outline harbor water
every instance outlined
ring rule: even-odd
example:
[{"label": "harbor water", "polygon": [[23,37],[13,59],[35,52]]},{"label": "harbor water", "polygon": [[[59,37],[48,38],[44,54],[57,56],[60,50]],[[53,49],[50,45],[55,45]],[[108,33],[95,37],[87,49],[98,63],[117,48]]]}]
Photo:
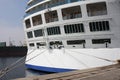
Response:
[{"label": "harbor water", "polygon": [[15,61],[19,60],[21,57],[1,57],[0,60],[0,70],[2,70],[6,68],[6,67],[10,67],[8,71],[8,72],[3,71],[3,73],[4,75],[1,74],[0,76],[0,80],[8,80],[18,78],[25,77],[26,72],[25,74],[25,72],[26,68],[24,64],[25,60],[25,58],[20,61],[11,67],[10,66],[15,63]]},{"label": "harbor water", "polygon": [[[6,74],[1,77],[0,76],[0,80],[8,80],[12,79],[21,78],[33,76],[37,76],[47,74],[51,74],[47,72],[38,71],[29,69],[26,68],[25,63],[25,58],[24,58],[19,62],[17,63],[13,66],[12,66],[11,70],[6,73],[4,73]],[[15,63],[15,61],[16,61],[22,58],[23,57],[1,57],[0,60],[0,70],[6,69],[5,68],[10,66],[10,65]]]},{"label": "harbor water", "polygon": [[26,77],[37,76],[49,74],[53,74],[50,72],[46,72],[34,70],[30,69],[26,69],[25,72],[26,73]]}]

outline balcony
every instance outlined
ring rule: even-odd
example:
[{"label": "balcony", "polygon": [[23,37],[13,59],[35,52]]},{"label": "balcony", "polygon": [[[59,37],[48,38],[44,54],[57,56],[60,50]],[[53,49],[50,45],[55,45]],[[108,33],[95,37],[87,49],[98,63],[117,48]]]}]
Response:
[{"label": "balcony", "polygon": [[[79,1],[86,1],[84,0],[51,0],[51,1],[44,3],[33,8],[26,12],[26,15],[23,17],[29,16],[29,15],[37,12],[43,10],[47,8],[51,8],[57,6],[59,6],[65,4],[71,3]],[[32,6],[42,1],[44,0],[35,0],[34,4],[33,3],[27,7],[27,9]]]},{"label": "balcony", "polygon": [[[50,2],[56,1],[58,3],[52,4],[49,5],[52,7],[64,4],[65,3],[70,3],[80,1],[85,1],[83,0],[51,0]],[[26,8],[27,9],[34,5],[43,1],[45,0],[35,0],[31,2],[30,2]]]},{"label": "balcony", "polygon": [[45,7],[43,6],[40,6],[36,7],[27,12],[24,16],[25,17],[26,17],[32,14],[45,9]]},{"label": "balcony", "polygon": [[36,4],[45,0],[35,0],[31,2],[30,2],[26,8],[27,9]]}]

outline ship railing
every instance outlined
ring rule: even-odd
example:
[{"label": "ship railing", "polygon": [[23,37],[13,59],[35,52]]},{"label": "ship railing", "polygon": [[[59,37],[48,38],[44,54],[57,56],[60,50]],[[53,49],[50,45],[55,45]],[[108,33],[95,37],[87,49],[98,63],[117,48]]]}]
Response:
[{"label": "ship railing", "polygon": [[31,2],[31,4],[30,2],[26,8],[27,9],[36,4],[45,0],[35,0]]},{"label": "ship railing", "polygon": [[106,15],[107,13],[107,11],[105,10],[101,10],[103,11],[98,11],[88,12],[88,16],[95,16],[102,15]]},{"label": "ship railing", "polygon": [[47,7],[49,8],[57,6],[62,5],[67,3],[67,1],[62,1],[64,2],[60,2],[53,4],[51,4]]},{"label": "ship railing", "polygon": [[[48,3],[50,4],[47,4],[47,8],[50,8],[61,5],[75,2],[80,1],[86,1],[84,0],[74,0],[76,1],[72,0],[67,0],[63,1],[52,4]],[[40,6],[39,8],[35,8],[35,10],[31,10],[30,12],[26,13],[27,14],[23,17],[29,16],[29,15],[37,12],[42,10],[46,9],[46,6]],[[27,9],[31,7],[33,5],[29,6],[28,5]],[[38,2],[41,1],[43,0],[38,0]],[[36,3],[37,3],[37,2],[36,1]]]},{"label": "ship railing", "polygon": [[[52,8],[52,5],[54,8],[54,5],[59,6],[57,5],[62,5],[62,4],[75,2],[80,1],[86,1],[84,0],[67,0],[53,4],[50,4]],[[25,8],[27,9],[36,4],[45,0],[34,0],[33,2],[29,3],[27,7]]]},{"label": "ship railing", "polygon": [[46,23],[58,21],[58,18],[50,18],[49,20],[48,18],[46,22],[48,22]]},{"label": "ship railing", "polygon": [[26,17],[32,14],[42,10],[46,8],[42,7],[41,7],[36,9],[35,9],[30,12],[27,13],[23,16]]},{"label": "ship railing", "polygon": [[68,15],[63,17],[63,20],[70,19],[78,18],[82,17],[82,14],[71,14],[73,15]]}]

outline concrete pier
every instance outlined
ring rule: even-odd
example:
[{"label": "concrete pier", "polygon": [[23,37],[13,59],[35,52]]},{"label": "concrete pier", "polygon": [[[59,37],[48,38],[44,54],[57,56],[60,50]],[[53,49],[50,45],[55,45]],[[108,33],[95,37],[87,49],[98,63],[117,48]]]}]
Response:
[{"label": "concrete pier", "polygon": [[35,76],[26,78],[15,79],[18,80],[120,80],[120,64],[114,64],[116,65],[111,65],[103,67],[93,68],[94,69],[81,70],[69,72],[61,73],[52,74],[39,76]]}]

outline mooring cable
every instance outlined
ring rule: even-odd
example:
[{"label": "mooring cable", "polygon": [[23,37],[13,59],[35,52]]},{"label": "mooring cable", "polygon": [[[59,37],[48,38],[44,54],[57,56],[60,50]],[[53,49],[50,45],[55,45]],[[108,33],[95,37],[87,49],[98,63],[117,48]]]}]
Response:
[{"label": "mooring cable", "polygon": [[34,52],[36,50],[32,50],[30,53],[24,56],[13,63],[5,68],[0,70],[0,72],[5,70],[8,69],[8,68],[13,66],[24,59],[24,58]]},{"label": "mooring cable", "polygon": [[75,51],[69,50],[70,51],[76,53],[78,53],[84,55],[93,57],[99,59],[110,62],[117,62],[117,61],[104,58],[99,57],[92,55],[88,54]]},{"label": "mooring cable", "polygon": [[[5,68],[0,71],[1,73],[0,73],[0,78],[3,77],[4,75],[15,68],[21,65],[24,63],[24,61],[23,62],[17,65],[15,65],[15,64],[19,63],[20,61],[22,61],[23,57],[22,57],[22,59],[19,60],[11,65],[11,66]],[[40,55],[45,52],[46,50],[43,51],[35,56],[25,61],[25,62],[27,62],[39,56]],[[31,51],[31,53],[28,54],[31,54],[33,51]],[[25,55],[24,57],[26,57]],[[13,64],[14,64],[14,65]],[[15,66],[14,65],[15,65]]]},{"label": "mooring cable", "polygon": [[76,60],[81,64],[88,68],[88,66],[84,63],[72,55],[67,51],[65,51],[67,54],[68,55],[75,59]]}]

